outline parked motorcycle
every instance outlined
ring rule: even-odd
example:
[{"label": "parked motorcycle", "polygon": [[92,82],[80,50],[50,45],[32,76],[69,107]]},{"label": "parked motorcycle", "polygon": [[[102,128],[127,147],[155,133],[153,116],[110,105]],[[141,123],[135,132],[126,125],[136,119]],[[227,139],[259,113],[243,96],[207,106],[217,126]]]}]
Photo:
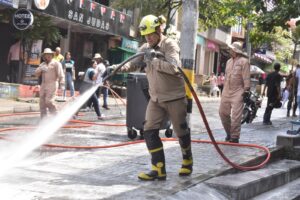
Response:
[{"label": "parked motorcycle", "polygon": [[242,117],[241,124],[248,123],[252,123],[252,122],[256,116],[257,111],[261,106],[262,101],[258,94],[255,93],[251,91],[250,90],[248,94],[244,96],[244,107]]}]

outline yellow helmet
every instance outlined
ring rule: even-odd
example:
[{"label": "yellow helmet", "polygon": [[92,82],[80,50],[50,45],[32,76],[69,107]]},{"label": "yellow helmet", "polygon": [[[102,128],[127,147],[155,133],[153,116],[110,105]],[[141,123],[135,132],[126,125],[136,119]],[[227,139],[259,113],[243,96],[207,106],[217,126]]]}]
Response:
[{"label": "yellow helmet", "polygon": [[162,24],[160,19],[157,17],[153,15],[146,15],[148,16],[144,16],[141,21],[139,25],[139,29],[141,33],[142,36],[150,34],[155,32],[156,31],[156,27],[160,26]]}]

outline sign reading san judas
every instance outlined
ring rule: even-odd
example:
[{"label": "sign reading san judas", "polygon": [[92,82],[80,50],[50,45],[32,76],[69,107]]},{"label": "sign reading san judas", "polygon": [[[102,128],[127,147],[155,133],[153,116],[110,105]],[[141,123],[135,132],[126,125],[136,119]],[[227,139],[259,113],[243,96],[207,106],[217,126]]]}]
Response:
[{"label": "sign reading san judas", "polygon": [[34,2],[33,9],[58,17],[77,23],[95,28],[99,30],[113,34],[122,36],[127,37],[129,36],[130,24],[131,20],[129,16],[125,14],[105,6],[89,0],[35,0]]}]

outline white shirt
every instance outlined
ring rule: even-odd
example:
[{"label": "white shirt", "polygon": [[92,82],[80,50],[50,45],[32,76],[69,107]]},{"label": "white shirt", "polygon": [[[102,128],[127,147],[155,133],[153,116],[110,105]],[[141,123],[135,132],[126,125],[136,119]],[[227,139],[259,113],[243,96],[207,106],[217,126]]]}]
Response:
[{"label": "white shirt", "polygon": [[96,84],[100,84],[101,83],[102,85],[102,80],[103,80],[102,76],[103,74],[106,70],[106,68],[104,64],[103,63],[99,63],[96,68],[97,73],[98,71],[98,76],[96,80]]}]

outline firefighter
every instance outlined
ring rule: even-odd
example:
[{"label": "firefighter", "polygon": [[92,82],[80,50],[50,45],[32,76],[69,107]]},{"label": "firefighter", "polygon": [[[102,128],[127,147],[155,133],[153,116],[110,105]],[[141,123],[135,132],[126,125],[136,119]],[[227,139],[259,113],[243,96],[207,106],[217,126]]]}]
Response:
[{"label": "firefighter", "polygon": [[[151,170],[146,173],[140,173],[137,177],[141,180],[165,180],[166,178],[165,158],[163,144],[159,135],[159,130],[166,119],[170,119],[173,126],[174,131],[179,139],[179,143],[181,147],[183,159],[181,167],[179,171],[179,176],[186,176],[192,174],[193,160],[192,155],[190,130],[186,121],[187,113],[187,103],[184,80],[176,66],[180,66],[179,55],[179,48],[177,42],[163,35],[161,25],[165,22],[163,18],[152,15],[148,15],[142,18],[139,27],[141,35],[145,36],[146,42],[140,47],[139,51],[145,52],[144,58],[139,57],[136,59],[124,65],[121,69],[123,71],[133,71],[143,66],[145,72],[149,83],[149,89],[150,99],[146,110],[144,126],[144,138],[149,152],[151,156]],[[166,58],[173,61],[173,64],[162,60],[155,57],[154,51],[162,52]]]},{"label": "firefighter", "polygon": [[44,63],[43,61],[36,70],[35,73],[36,76],[41,78],[40,97],[40,112],[41,118],[45,117],[47,114],[47,108],[51,114],[56,114],[57,110],[55,103],[54,103],[57,90],[59,87],[63,92],[65,88],[64,83],[64,74],[62,66],[60,62],[53,60],[54,52],[49,48],[45,48],[43,54]]},{"label": "firefighter", "polygon": [[219,111],[219,113],[222,123],[227,135],[225,141],[236,143],[239,142],[241,126],[241,121],[244,103],[243,100],[243,96],[248,95],[250,88],[250,67],[248,59],[244,53],[242,49],[242,44],[239,42],[233,42],[230,46],[229,44],[231,58],[227,61],[226,65],[225,74],[225,81]]}]

